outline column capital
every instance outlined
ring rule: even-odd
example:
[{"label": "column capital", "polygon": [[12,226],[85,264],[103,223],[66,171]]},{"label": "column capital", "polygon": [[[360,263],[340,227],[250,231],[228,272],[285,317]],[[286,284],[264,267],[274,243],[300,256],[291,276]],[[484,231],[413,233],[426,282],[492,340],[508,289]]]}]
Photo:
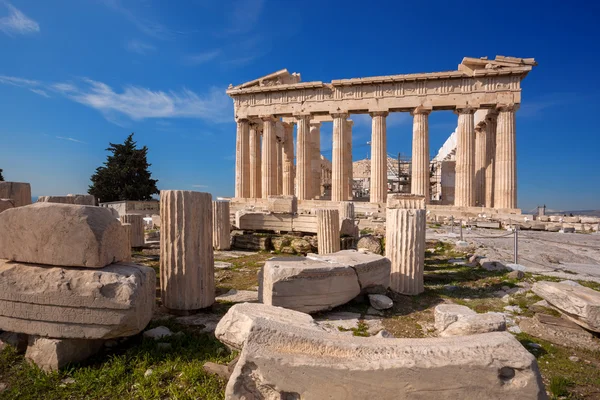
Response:
[{"label": "column capital", "polygon": [[297,113],[299,114],[294,114],[293,116],[297,121],[301,121],[305,120],[309,122],[310,122],[311,114],[309,113]]},{"label": "column capital", "polygon": [[349,117],[349,113],[348,112],[344,112],[340,111],[340,112],[331,113],[329,114],[333,117],[331,118],[341,118],[346,119]]},{"label": "column capital", "polygon": [[236,118],[236,123],[249,123],[250,121],[250,119],[245,117],[241,117],[243,118]]},{"label": "column capital", "polygon": [[386,117],[390,114],[389,113],[388,111],[372,111],[368,113],[372,118],[375,117]]},{"label": "column capital", "polygon": [[321,122],[319,121],[310,121],[310,123],[309,123],[311,127],[316,127],[320,128],[321,124]]},{"label": "column capital", "polygon": [[354,123],[354,121],[350,119],[348,119],[345,121],[347,126],[352,127]]},{"label": "column capital", "polygon": [[477,109],[475,107],[467,105],[463,105],[465,106],[457,106],[454,111],[455,114],[474,114]]},{"label": "column capital", "polygon": [[491,123],[496,122],[498,115],[498,111],[494,108],[491,109],[490,108],[484,119],[487,124]]},{"label": "column capital", "polygon": [[496,106],[496,110],[499,112],[515,112],[519,109],[520,105],[521,104],[516,104],[512,103],[514,104],[497,104]]},{"label": "column capital", "polygon": [[485,133],[486,131],[486,124],[480,122],[480,123],[476,125],[474,129],[476,133]]},{"label": "column capital", "polygon": [[279,119],[276,118],[272,115],[262,115],[259,117],[262,121],[269,122],[275,122]]},{"label": "column capital", "polygon": [[430,107],[422,106],[422,105],[417,107],[409,113],[413,116],[416,114],[423,114],[427,115],[432,112],[432,108]]}]

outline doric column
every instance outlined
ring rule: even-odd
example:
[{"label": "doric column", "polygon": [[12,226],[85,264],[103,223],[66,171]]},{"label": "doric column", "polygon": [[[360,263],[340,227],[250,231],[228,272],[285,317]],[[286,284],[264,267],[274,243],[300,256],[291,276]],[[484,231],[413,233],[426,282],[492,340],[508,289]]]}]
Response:
[{"label": "doric column", "polygon": [[328,254],[340,251],[340,233],[339,214],[338,210],[326,209],[316,209],[317,221],[317,230],[318,250],[318,254]]},{"label": "doric column", "polygon": [[353,168],[352,145],[352,133],[353,121],[347,119],[344,132],[346,149],[344,155],[345,174],[345,178],[347,182],[346,193],[346,200],[353,200]]},{"label": "doric column", "polygon": [[212,198],[211,194],[190,191],[164,190],[160,194],[160,210],[161,224],[160,247],[160,282],[162,303],[166,308],[180,313],[209,307],[214,303],[215,295],[213,245]]},{"label": "doric column", "polygon": [[474,180],[475,166],[474,161],[475,153],[474,108],[467,107],[463,108],[459,108],[455,111],[458,115],[457,141],[456,158],[455,189],[455,206],[470,207],[475,205],[474,192]]},{"label": "doric column", "polygon": [[230,229],[231,225],[230,218],[230,205],[228,201],[213,201],[212,204],[213,226],[213,248],[216,250],[229,250],[231,246],[231,240]]},{"label": "doric column", "polygon": [[145,244],[143,215],[137,214],[125,214],[120,216],[120,220],[122,224],[131,224],[130,235],[130,241],[131,247],[135,248],[144,246]]},{"label": "doric column", "polygon": [[265,199],[270,195],[275,195],[277,187],[276,171],[277,165],[276,142],[275,119],[271,116],[263,116],[263,121],[262,159],[262,171],[261,175],[262,195],[261,197]]},{"label": "doric column", "polygon": [[321,175],[320,162],[321,164],[320,155],[321,154],[320,147],[320,122],[310,122],[310,135],[312,147],[311,150],[311,164],[312,184],[311,186],[312,190],[312,194],[311,198],[315,198],[321,195]]},{"label": "doric column", "polygon": [[427,205],[430,201],[430,164],[429,143],[428,120],[428,116],[431,110],[420,106],[411,112],[413,119],[412,163],[411,188],[411,193],[424,197]]},{"label": "doric column", "polygon": [[307,200],[312,198],[311,185],[312,176],[311,163],[311,150],[312,144],[310,136],[310,115],[296,115],[298,129],[297,130],[297,148],[296,146],[297,158],[296,174],[297,182],[297,193],[296,193],[298,200]]},{"label": "doric column", "polygon": [[496,132],[497,118],[498,114],[496,110],[490,110],[486,116],[485,120],[486,124],[486,164],[485,181],[486,179],[485,188],[485,201],[486,207],[490,208],[494,207],[495,166],[496,138]]},{"label": "doric column", "polygon": [[481,207],[486,206],[485,197],[485,192],[486,176],[485,178],[487,156],[486,145],[486,127],[485,122],[480,122],[475,128],[475,205]]},{"label": "doric column", "polygon": [[346,121],[348,114],[344,113],[332,113],[333,121],[333,133],[332,158],[331,201],[342,201],[346,200],[347,190],[347,180],[345,180],[344,160],[345,148],[345,137],[344,133],[345,129]]},{"label": "doric column", "polygon": [[246,119],[239,119],[237,122],[236,147],[236,174],[235,197],[242,198],[248,198],[250,193],[249,170],[250,161],[249,158],[249,121]]},{"label": "doric column", "polygon": [[281,196],[283,185],[283,146],[281,141],[278,137],[276,140],[276,148],[277,166],[276,177],[277,183],[276,194]]},{"label": "doric column", "polygon": [[250,189],[249,198],[261,198],[261,158],[260,135],[260,125],[256,123],[250,123],[250,137],[249,141],[250,153]]},{"label": "doric column", "polygon": [[370,203],[385,203],[387,198],[387,150],[386,127],[386,118],[389,112],[374,112],[370,114],[372,118],[371,156],[370,199]]},{"label": "doric column", "polygon": [[284,131],[283,154],[283,180],[282,195],[294,195],[294,181],[295,177],[294,154],[293,132],[294,124],[292,123],[283,123]]},{"label": "doric column", "polygon": [[516,166],[516,132],[515,113],[518,108],[518,104],[502,105],[498,107],[498,112],[496,136],[495,184],[494,203],[494,207],[512,209],[517,207]]}]

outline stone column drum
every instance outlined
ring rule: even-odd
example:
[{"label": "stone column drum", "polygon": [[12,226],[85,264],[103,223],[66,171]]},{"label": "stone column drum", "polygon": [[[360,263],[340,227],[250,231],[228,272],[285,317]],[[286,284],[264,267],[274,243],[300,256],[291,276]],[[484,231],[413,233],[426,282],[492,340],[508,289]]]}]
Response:
[{"label": "stone column drum", "polygon": [[339,206],[340,220],[349,219],[354,220],[355,218],[355,209],[354,202],[348,201],[344,201],[339,203]]},{"label": "stone column drum", "polygon": [[291,123],[284,123],[284,132],[283,155],[283,182],[282,195],[291,196],[295,195],[294,182],[295,178],[294,155],[293,130],[294,125]]},{"label": "stone column drum", "polygon": [[388,208],[386,215],[386,256],[391,262],[391,273],[390,288],[399,293],[407,295],[416,295],[423,292],[425,239],[426,221],[426,209],[418,209]]},{"label": "stone column drum", "polygon": [[320,157],[321,153],[320,148],[320,122],[310,122],[310,136],[312,145],[311,150],[311,163],[312,185],[311,183],[312,194],[311,198],[314,199],[320,196],[321,192],[320,188],[321,184],[321,161]]},{"label": "stone column drum", "polygon": [[486,169],[487,154],[486,143],[486,127],[485,123],[480,123],[475,129],[475,205],[481,207],[486,206],[486,175],[485,177]]},{"label": "stone column drum", "polygon": [[204,193],[189,191],[163,190],[160,195],[161,234],[160,241],[160,273],[161,295],[163,305],[174,313],[186,314],[188,312],[208,307],[214,303],[215,297],[214,266],[212,229],[212,196],[208,193]]},{"label": "stone column drum", "polygon": [[296,116],[297,122],[297,167],[296,171],[297,185],[297,196],[298,200],[307,200],[312,198],[311,185],[312,176],[311,163],[312,162],[311,153],[312,142],[310,136],[310,128],[309,124],[310,120],[310,115],[301,115]]},{"label": "stone column drum", "polygon": [[417,195],[425,197],[425,202],[429,204],[430,196],[430,164],[429,143],[428,120],[428,116],[431,110],[423,107],[418,107],[411,113],[413,116],[413,130],[412,153],[411,193]]},{"label": "stone column drum", "polygon": [[345,174],[346,186],[346,200],[353,200],[353,168],[352,145],[352,129],[354,122],[351,120],[347,120],[344,133],[345,139],[345,143],[346,149],[344,155]]},{"label": "stone column drum", "polygon": [[496,132],[496,148],[494,204],[494,208],[513,209],[517,207],[516,166],[516,134],[515,113],[519,106],[514,104],[512,105],[504,105],[498,107],[499,115],[498,113]]},{"label": "stone column drum", "polygon": [[486,116],[485,120],[486,124],[486,164],[485,181],[486,179],[485,188],[485,201],[486,207],[490,208],[494,207],[495,165],[496,139],[496,132],[497,112],[494,110],[490,110]]},{"label": "stone column drum", "polygon": [[370,198],[370,203],[385,203],[387,196],[387,155],[386,122],[387,112],[376,112],[371,113],[372,121],[371,157]]},{"label": "stone column drum", "polygon": [[276,195],[277,184],[276,173],[277,162],[276,147],[276,142],[275,119],[271,116],[264,116],[263,119],[262,159],[261,177],[262,193],[262,198],[267,199],[269,195]]},{"label": "stone column drum", "polygon": [[144,246],[145,242],[144,233],[144,225],[143,216],[138,214],[125,214],[120,216],[120,220],[122,224],[131,224],[130,243],[131,247],[135,248]]},{"label": "stone column drum", "polygon": [[338,210],[326,209],[316,209],[317,221],[318,254],[328,254],[340,251],[340,233],[339,214]]},{"label": "stone column drum", "polygon": [[333,120],[333,145],[332,156],[331,201],[341,201],[346,200],[347,189],[345,183],[348,184],[345,180],[344,159],[345,148],[344,133],[346,121],[348,114],[342,113],[332,114]]},{"label": "stone column drum", "polygon": [[[126,233],[127,243],[127,248],[130,249],[134,246],[131,245],[132,225],[129,223],[122,223],[122,226]],[[123,261],[126,262],[130,262],[132,261],[131,250],[128,254],[128,258],[127,256]]]},{"label": "stone column drum", "polygon": [[213,225],[213,248],[216,250],[229,250],[231,246],[231,238],[230,229],[231,225],[230,218],[230,205],[228,201],[213,201],[212,205]]},{"label": "stone column drum", "polygon": [[283,182],[283,146],[281,141],[277,137],[276,142],[276,154],[277,162],[276,177],[277,183],[276,192],[277,196],[282,194]]},{"label": "stone column drum", "polygon": [[455,206],[464,207],[469,207],[474,206],[474,184],[475,162],[474,164],[475,150],[474,115],[475,109],[467,107],[463,108],[457,108],[456,112],[458,116],[457,140],[456,159],[455,188]]},{"label": "stone column drum", "polygon": [[250,160],[249,153],[250,155],[249,142],[249,121],[246,119],[241,119],[237,121],[236,148],[236,170],[235,193],[235,197],[240,198],[245,198],[249,197],[250,191]]},{"label": "stone column drum", "polygon": [[261,198],[261,151],[260,130],[260,126],[253,122],[250,126],[250,136],[249,140],[250,154],[250,181],[249,198]]}]

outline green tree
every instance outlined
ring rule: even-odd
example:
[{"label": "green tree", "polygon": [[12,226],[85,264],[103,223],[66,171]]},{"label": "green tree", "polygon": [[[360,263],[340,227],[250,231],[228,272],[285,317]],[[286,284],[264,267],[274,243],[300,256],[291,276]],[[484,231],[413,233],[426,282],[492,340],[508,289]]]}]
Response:
[{"label": "green tree", "polygon": [[4,181],[4,178],[2,174],[3,170],[4,169],[0,169],[0,181]]},{"label": "green tree", "polygon": [[111,144],[107,151],[111,152],[103,166],[97,168],[91,179],[92,183],[89,187],[88,193],[95,196],[99,202],[107,202],[127,200],[139,201],[151,199],[153,194],[159,193],[156,185],[158,181],[151,178],[151,174],[148,168],[152,165],[147,162],[148,147],[137,148],[132,133],[127,138],[123,144]]}]

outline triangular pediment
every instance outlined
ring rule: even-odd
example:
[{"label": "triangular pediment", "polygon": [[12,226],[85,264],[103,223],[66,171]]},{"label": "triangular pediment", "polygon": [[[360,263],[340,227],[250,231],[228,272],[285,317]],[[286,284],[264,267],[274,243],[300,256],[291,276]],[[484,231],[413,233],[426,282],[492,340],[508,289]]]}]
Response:
[{"label": "triangular pediment", "polygon": [[300,83],[300,74],[296,73],[290,73],[287,69],[283,69],[272,73],[256,79],[239,85],[230,87],[230,89],[244,89],[252,87],[275,86],[282,85]]},{"label": "triangular pediment", "polygon": [[477,58],[465,57],[459,65],[458,70],[471,74],[479,70],[498,70],[519,68],[523,68],[530,71],[532,67],[538,65],[534,58],[525,58],[509,57],[497,55],[495,60],[491,60],[486,57]]}]

